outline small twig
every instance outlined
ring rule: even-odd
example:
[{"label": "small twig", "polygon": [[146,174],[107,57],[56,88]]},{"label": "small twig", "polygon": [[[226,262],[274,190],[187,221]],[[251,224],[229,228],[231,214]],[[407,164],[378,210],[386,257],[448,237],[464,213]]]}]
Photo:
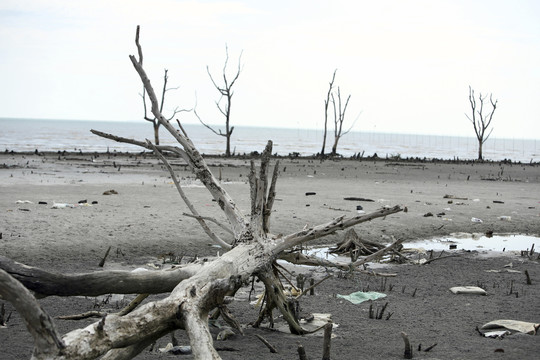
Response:
[{"label": "small twig", "polygon": [[426,265],[434,261],[447,258],[454,257],[458,257],[461,255],[459,254],[450,254],[452,255],[448,255],[440,257],[429,259],[421,265]]},{"label": "small twig", "polygon": [[184,212],[182,215],[194,218],[198,220],[204,220],[209,221],[214,223],[220,227],[224,230],[232,235],[234,235],[234,232],[228,227],[214,218],[205,216],[195,215],[187,213]]},{"label": "small twig", "polygon": [[103,267],[107,257],[108,257],[109,253],[111,249],[111,246],[109,246],[104,256],[100,262],[98,266],[101,267]]},{"label": "small twig", "polygon": [[126,306],[119,312],[116,315],[123,316],[129,313],[135,309],[141,302],[149,296],[149,294],[140,294],[138,295],[137,295],[135,299],[134,299]]},{"label": "small twig", "polygon": [[274,346],[273,346],[265,339],[260,335],[256,334],[254,335],[269,349],[271,353],[277,353],[277,351]]},{"label": "small twig", "polygon": [[[312,284],[310,283],[311,286],[300,293],[301,294],[297,296],[296,299],[298,299],[308,292],[315,288],[317,286],[321,284],[321,283],[329,278],[333,277],[333,275],[329,275],[319,281],[315,284]],[[313,281],[313,279],[310,280]]]},{"label": "small twig", "polygon": [[64,320],[80,320],[93,317],[99,318],[103,318],[107,313],[106,312],[96,311],[89,311],[83,313],[71,315],[59,316],[58,315],[57,319]]}]

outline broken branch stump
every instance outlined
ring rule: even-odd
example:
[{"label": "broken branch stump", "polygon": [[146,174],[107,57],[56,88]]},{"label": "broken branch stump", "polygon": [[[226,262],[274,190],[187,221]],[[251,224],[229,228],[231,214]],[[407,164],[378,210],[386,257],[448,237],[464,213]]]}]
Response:
[{"label": "broken branch stump", "polygon": [[324,325],[324,336],[323,349],[323,353],[322,360],[330,360],[330,359],[331,337],[333,324],[330,322]]}]

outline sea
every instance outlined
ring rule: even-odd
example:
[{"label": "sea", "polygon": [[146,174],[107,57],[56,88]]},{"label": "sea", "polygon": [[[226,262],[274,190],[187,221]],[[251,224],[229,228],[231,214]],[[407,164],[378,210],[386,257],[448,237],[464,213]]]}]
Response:
[{"label": "sea", "polygon": [[[37,151],[116,152],[141,152],[142,149],[134,145],[115,142],[92,134],[89,130],[93,129],[136,140],[153,139],[152,123],[143,120],[131,122],[35,119],[0,118],[0,151],[31,152]],[[475,137],[459,137],[453,136],[401,134],[351,131],[340,139],[337,152],[344,157],[359,156],[367,157],[375,155],[382,158],[419,158],[453,160],[476,160],[478,143]],[[274,141],[273,153],[285,156],[290,155],[311,156],[321,152],[323,137],[323,129],[301,129],[239,126],[235,126],[231,140],[231,151],[238,155],[262,152],[268,140]],[[540,162],[540,139],[517,139],[489,138],[484,145],[484,159],[494,161],[510,160],[516,162]],[[225,137],[214,134],[210,130],[199,124],[184,124],[184,129],[202,154],[221,155],[225,150]],[[162,145],[178,145],[164,129],[160,127],[160,141]],[[328,132],[326,147],[326,153],[331,151],[333,140],[333,131]]]}]

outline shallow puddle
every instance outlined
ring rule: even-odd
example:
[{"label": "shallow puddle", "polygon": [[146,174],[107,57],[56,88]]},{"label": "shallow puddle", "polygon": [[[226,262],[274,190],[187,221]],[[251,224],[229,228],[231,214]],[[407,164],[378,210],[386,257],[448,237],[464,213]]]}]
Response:
[{"label": "shallow puddle", "polygon": [[[404,248],[410,248],[440,251],[445,250],[475,250],[498,251],[513,251],[530,250],[533,245],[540,248],[540,237],[517,234],[499,234],[488,237],[483,234],[460,233],[450,236],[425,240],[412,241],[403,243]],[[329,247],[312,247],[304,250],[304,254],[335,262],[350,263],[350,257],[342,255],[329,254]]]},{"label": "shallow puddle", "polygon": [[448,250],[452,249],[463,250],[478,250],[501,251],[513,251],[530,250],[534,243],[540,245],[540,238],[535,236],[516,234],[501,234],[488,237],[482,234],[460,234],[458,235],[419,241],[409,242],[402,244],[407,248],[423,248],[426,250]]}]

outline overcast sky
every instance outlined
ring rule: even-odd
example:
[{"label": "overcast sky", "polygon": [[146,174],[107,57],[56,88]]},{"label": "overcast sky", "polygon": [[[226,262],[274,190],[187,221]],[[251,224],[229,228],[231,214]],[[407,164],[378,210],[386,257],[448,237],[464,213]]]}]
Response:
[{"label": "overcast sky", "polygon": [[[468,85],[485,94],[492,93],[499,102],[494,118],[493,137],[540,138],[540,0],[430,0],[326,1],[304,0],[245,1],[113,0],[72,1],[68,0],[0,0],[0,117],[105,120],[125,121],[142,119],[141,83],[127,56],[136,53],[134,41],[136,25],[140,24],[145,67],[156,89],[161,89],[164,68],[169,69],[169,85],[180,89],[167,92],[165,115],[177,107],[192,108],[197,100],[198,113],[209,123],[222,123],[222,118],[214,104],[219,97],[206,72],[207,64],[217,80],[221,78],[227,43],[229,50],[229,72],[235,73],[241,51],[242,72],[235,86],[232,108],[232,124],[300,128],[322,128],[324,119],[324,100],[333,71],[338,68],[335,85],[339,85],[343,96],[352,95],[346,117],[350,124],[356,119],[354,130],[365,131],[474,136],[472,126],[464,114],[469,112]],[[192,114],[181,113],[179,118],[186,123],[196,121]]]}]

